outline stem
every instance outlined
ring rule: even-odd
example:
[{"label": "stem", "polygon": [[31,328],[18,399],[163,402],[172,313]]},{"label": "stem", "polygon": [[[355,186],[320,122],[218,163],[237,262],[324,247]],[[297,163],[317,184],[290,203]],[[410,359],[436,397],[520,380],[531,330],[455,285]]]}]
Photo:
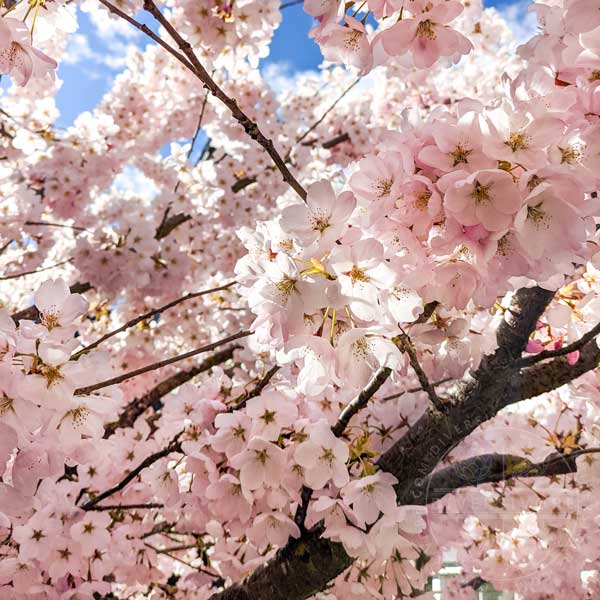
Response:
[{"label": "stem", "polygon": [[151,364],[107,380],[85,387],[76,389],[73,395],[85,395],[102,388],[117,384],[137,376],[163,367],[214,349],[235,340],[252,335],[251,331],[243,331],[235,334],[183,354],[179,355],[160,361]]},{"label": "stem", "polygon": [[126,330],[147,319],[159,314],[185,301],[215,292],[228,289],[238,282],[233,281],[224,285],[206,290],[188,294],[164,305],[158,308],[149,310],[149,311],[130,320],[120,327],[109,332],[94,342],[86,346],[71,357],[71,360],[77,360],[82,354],[86,353],[95,348],[108,339]]}]

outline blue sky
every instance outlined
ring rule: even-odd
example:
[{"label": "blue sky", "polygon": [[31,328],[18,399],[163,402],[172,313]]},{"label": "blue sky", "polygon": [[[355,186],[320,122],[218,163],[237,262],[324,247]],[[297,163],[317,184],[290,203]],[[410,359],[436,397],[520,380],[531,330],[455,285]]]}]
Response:
[{"label": "blue sky", "polygon": [[[63,83],[57,95],[57,101],[61,114],[57,126],[68,127],[80,113],[94,108],[105,92],[110,89],[113,79],[123,68],[126,63],[127,47],[134,45],[143,48],[148,43],[145,37],[123,21],[108,20],[103,12],[95,11],[91,13],[79,12],[79,31],[71,38],[69,54],[72,58],[70,63],[61,63],[58,74]],[[312,23],[311,18],[303,12],[301,4],[284,9],[282,25],[276,30],[272,43],[270,55],[261,62],[261,69],[271,65],[279,73],[290,75],[297,71],[316,69],[322,60],[319,48],[307,35]],[[524,13],[524,0],[491,0],[486,2],[486,6],[496,6],[514,21],[518,21]],[[150,24],[150,19],[144,19]]]}]

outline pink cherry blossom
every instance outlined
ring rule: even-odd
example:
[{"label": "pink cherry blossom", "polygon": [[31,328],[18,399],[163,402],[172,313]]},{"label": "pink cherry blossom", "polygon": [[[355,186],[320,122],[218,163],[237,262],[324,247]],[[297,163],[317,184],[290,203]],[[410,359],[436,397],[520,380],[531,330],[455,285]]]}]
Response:
[{"label": "pink cherry blossom", "polygon": [[464,54],[468,53],[474,46],[460,33],[446,26],[462,12],[463,8],[459,2],[450,1],[438,4],[430,10],[425,10],[420,13],[416,12],[413,18],[402,19],[381,34],[382,42],[386,52],[392,56],[401,54],[410,51],[416,68],[425,68],[430,67],[442,56],[452,57],[455,63]]},{"label": "pink cherry blossom", "polygon": [[54,60],[32,46],[30,42],[28,29],[23,23],[10,17],[0,18],[0,72],[12,75],[17,83],[22,86],[26,85],[32,77],[36,78],[43,77],[49,73],[53,74],[57,64]]},{"label": "pink cherry blossom", "polygon": [[345,486],[349,480],[348,472],[345,464],[349,453],[347,445],[342,441],[336,438],[325,420],[321,420],[312,427],[308,440],[299,444],[295,451],[294,456],[297,463],[304,468],[304,477],[307,485],[316,490],[321,489],[330,481],[339,488]]},{"label": "pink cherry blossom", "polygon": [[481,223],[488,231],[499,231],[508,229],[514,216],[522,204],[521,196],[509,173],[496,169],[490,169],[482,171],[478,171],[454,183],[447,189],[444,199],[444,206],[461,224],[469,226]]}]

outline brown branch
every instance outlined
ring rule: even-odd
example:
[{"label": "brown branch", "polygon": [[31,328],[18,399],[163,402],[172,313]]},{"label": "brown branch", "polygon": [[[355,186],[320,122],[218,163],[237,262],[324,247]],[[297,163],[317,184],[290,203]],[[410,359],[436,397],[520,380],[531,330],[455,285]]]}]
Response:
[{"label": "brown branch", "polygon": [[156,231],[154,238],[158,240],[165,238],[175,229],[180,225],[192,219],[191,215],[183,213],[177,213],[168,217],[169,208],[167,210],[163,219]]},{"label": "brown branch", "polygon": [[123,11],[106,0],[97,0],[102,4],[112,13],[127,21],[133,26],[149,37],[166,50],[175,58],[190,70],[194,72],[192,65],[188,61],[185,56],[181,54],[176,50],[165,42],[148,27],[145,25],[140,23]]},{"label": "brown branch", "polygon": [[102,388],[121,383],[127,380],[150,371],[156,370],[174,363],[214,349],[220,346],[253,334],[249,331],[243,331],[188,352],[160,361],[145,366],[110,379],[85,387],[76,389],[73,395],[85,395]]},{"label": "brown branch", "polygon": [[581,349],[578,361],[572,366],[565,357],[560,357],[548,362],[535,365],[521,372],[518,380],[519,388],[519,397],[517,401],[535,397],[539,395],[553,390],[573,381],[582,375],[596,368],[600,362],[600,349],[595,340],[591,340]]},{"label": "brown branch", "polygon": [[31,221],[27,220],[29,221],[25,221],[24,225],[29,226],[44,226],[51,227],[68,228],[76,231],[80,231],[89,232],[89,230],[83,227],[72,225],[57,223],[41,221]]},{"label": "brown branch", "polygon": [[[187,159],[189,160],[194,148],[195,143],[199,134],[201,130],[206,107],[208,102],[209,90],[210,89],[206,89],[200,112],[196,129],[191,141],[189,150],[187,154]],[[214,69],[211,75],[212,77],[214,74]]]},{"label": "brown branch", "polygon": [[340,437],[344,432],[352,417],[365,407],[373,396],[390,376],[393,371],[387,367],[380,367],[365,388],[359,393],[357,397],[347,404],[341,412],[336,423],[331,427],[332,431],[336,437]]},{"label": "brown branch", "polygon": [[534,463],[527,458],[508,454],[487,454],[469,458],[439,470],[424,478],[416,480],[402,487],[398,497],[399,504],[426,505],[436,501],[458,489],[509,480],[514,478],[535,477],[546,477],[563,474],[573,473],[577,471],[576,458],[584,454],[599,453],[599,448],[577,450],[569,454],[553,453],[542,462]]},{"label": "brown branch", "polygon": [[233,281],[221,286],[198,292],[191,293],[172,301],[160,307],[151,310],[128,321],[122,326],[107,333],[99,339],[80,350],[76,354],[71,357],[71,360],[75,360],[85,353],[95,348],[108,339],[126,330],[147,319],[155,316],[183,302],[205,295],[230,288],[237,283]]},{"label": "brown branch", "polygon": [[9,280],[18,278],[26,276],[43,272],[72,262],[74,258],[70,258],[52,265],[35,270],[36,269],[16,274],[12,274],[0,277],[0,281]]},{"label": "brown branch", "polygon": [[438,411],[443,412],[445,409],[445,404],[438,396],[433,385],[431,384],[418,359],[416,349],[409,336],[403,332],[397,339],[396,343],[400,350],[404,352],[408,355],[410,364],[418,379],[422,389],[426,392],[432,404]]},{"label": "brown branch", "polygon": [[259,396],[270,381],[273,376],[277,373],[281,367],[277,365],[275,365],[259,380],[254,388],[250,392],[245,392],[237,397],[229,408],[229,412],[234,412],[245,407],[246,403],[252,398]]},{"label": "brown branch", "polygon": [[177,372],[155,386],[149,391],[140,397],[133,400],[126,406],[116,422],[110,423],[105,426],[104,440],[115,434],[117,429],[129,427],[133,426],[138,417],[142,415],[146,410],[155,404],[158,400],[199,374],[207,371],[218,364],[225,362],[233,357],[234,351],[243,347],[239,345],[233,345],[216,353],[198,365],[186,370]]},{"label": "brown branch", "polygon": [[[337,105],[360,81],[362,77],[359,77],[354,80],[328,108],[324,112],[307,130],[296,139],[295,144],[301,143],[304,139],[322,123],[327,116]],[[286,156],[286,160],[288,160],[291,154],[292,149],[291,147]]]},{"label": "brown branch", "polygon": [[497,336],[498,345],[502,352],[504,361],[513,361],[519,358],[526,347],[530,334],[535,330],[538,320],[556,293],[539,287],[521,288],[514,293],[510,307],[505,313],[505,318],[498,327]]},{"label": "brown branch", "polygon": [[128,504],[106,505],[94,505],[87,508],[81,507],[85,510],[92,511],[111,511],[122,510],[159,509],[165,506],[161,503],[140,503],[138,504]]},{"label": "brown branch", "polygon": [[350,137],[348,133],[343,133],[338,135],[331,139],[326,141],[321,144],[322,148],[326,149],[330,149],[346,141],[350,141]]},{"label": "brown branch", "polygon": [[[410,388],[394,394],[386,396],[381,399],[382,402],[390,401],[398,398],[408,393],[415,393],[423,391],[423,387],[419,386],[418,387]],[[447,377],[432,383],[431,385],[435,387],[453,381],[453,377]]]},{"label": "brown branch", "polygon": [[589,342],[600,334],[600,323],[599,323],[574,342],[561,348],[553,350],[544,350],[532,356],[522,358],[515,362],[518,367],[528,367],[549,358],[554,358],[566,355],[579,350]]},{"label": "brown branch", "polygon": [[179,432],[165,448],[147,457],[135,468],[124,477],[119,483],[99,494],[81,506],[80,508],[86,511],[93,510],[103,500],[122,490],[130,482],[134,479],[146,468],[162,458],[163,458],[174,452],[181,452],[181,446],[179,439],[183,432]]},{"label": "brown branch", "polygon": [[[239,106],[236,100],[228,96],[213,79],[200,62],[194,52],[191,45],[184,39],[164,16],[152,0],[144,0],[144,9],[152,15],[165,29],[187,59],[184,64],[202,81],[206,88],[228,108],[233,116],[244,129],[247,134],[264,148],[271,158],[273,162],[282,175],[283,179],[302,199],[306,201],[306,191],[295,178],[289,170],[284,160],[276,149],[272,141],[263,134],[256,122],[249,118]],[[105,4],[107,0],[99,0]]]}]

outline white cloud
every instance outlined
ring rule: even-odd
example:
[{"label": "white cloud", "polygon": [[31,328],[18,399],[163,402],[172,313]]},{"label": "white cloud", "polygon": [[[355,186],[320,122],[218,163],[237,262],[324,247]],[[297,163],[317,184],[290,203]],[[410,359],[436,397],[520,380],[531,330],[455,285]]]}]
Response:
[{"label": "white cloud", "polygon": [[266,63],[261,70],[261,74],[263,78],[270,86],[277,95],[296,88],[300,77],[311,74],[317,75],[317,71],[303,71],[295,70],[292,64],[288,61],[273,61]]},{"label": "white cloud", "polygon": [[153,181],[144,175],[137,167],[130,165],[126,165],[120,174],[115,177],[112,186],[115,191],[122,193],[129,193],[133,195],[147,199],[151,199],[157,195],[159,190]]},{"label": "white cloud", "polygon": [[516,41],[521,44],[529,40],[537,31],[537,20],[534,12],[528,12],[528,8],[532,3],[528,0],[517,0],[516,2],[496,7],[496,9],[506,22],[513,34]]},{"label": "white cloud", "polygon": [[123,19],[113,16],[104,8],[95,2],[85,2],[81,7],[88,15],[95,29],[96,35],[104,41],[109,46],[119,37],[132,40],[141,36],[142,34],[130,24]]},{"label": "white cloud", "polygon": [[93,51],[90,46],[87,38],[84,34],[76,33],[70,36],[68,47],[62,62],[69,64],[76,64],[83,61],[90,60],[98,61],[100,56],[98,53]]}]

